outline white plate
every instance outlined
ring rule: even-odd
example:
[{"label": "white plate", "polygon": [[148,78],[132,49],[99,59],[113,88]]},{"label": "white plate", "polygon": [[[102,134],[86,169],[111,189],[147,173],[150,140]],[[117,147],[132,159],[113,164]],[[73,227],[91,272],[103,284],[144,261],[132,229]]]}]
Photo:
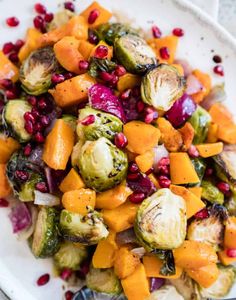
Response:
[{"label": "white plate", "polygon": [[[225,78],[228,97],[227,103],[233,112],[236,112],[236,84],[235,80],[236,60],[236,44],[232,37],[222,28],[211,20],[208,16],[190,4],[183,0],[121,0],[117,1],[105,0],[101,0],[100,3],[108,8],[122,11],[130,17],[136,20],[139,25],[146,28],[150,28],[153,22],[157,24],[162,30],[164,34],[169,34],[174,26],[182,27],[185,31],[185,36],[180,39],[177,56],[177,58],[181,58],[188,59],[193,66],[210,73],[215,81],[223,81],[224,79],[217,77],[212,71],[213,65],[212,56],[215,54],[220,54],[223,60],[226,75]],[[37,278],[42,274],[46,272],[51,272],[51,265],[49,261],[35,259],[29,250],[26,244],[18,241],[12,232],[6,209],[0,209],[0,284],[4,291],[14,300],[52,300],[57,300],[63,297],[62,281],[58,279],[53,279],[44,287],[37,287],[35,283]],[[34,16],[33,7],[34,3],[39,1],[25,0],[0,0],[0,43],[12,41],[24,36],[25,29],[32,25],[32,17]],[[4,24],[5,18],[13,15],[17,16],[21,22],[20,26],[16,28],[7,28]],[[48,7],[49,11],[56,11],[59,3],[55,0],[41,1]],[[80,0],[76,5],[78,11],[85,8],[92,1],[88,0]],[[236,298],[236,285],[227,298]]]}]

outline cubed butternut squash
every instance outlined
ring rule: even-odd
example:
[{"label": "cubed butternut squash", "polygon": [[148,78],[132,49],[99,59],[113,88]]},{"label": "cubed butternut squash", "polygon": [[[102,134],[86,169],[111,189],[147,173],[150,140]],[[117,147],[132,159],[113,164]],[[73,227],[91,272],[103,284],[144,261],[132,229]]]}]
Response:
[{"label": "cubed butternut squash", "polygon": [[191,95],[191,96],[196,103],[200,103],[209,93],[211,89],[212,86],[211,79],[210,75],[201,71],[197,69],[192,72],[192,73],[199,81],[202,85],[203,88],[198,92],[194,94]]},{"label": "cubed butternut squash", "polygon": [[185,269],[195,269],[200,268],[207,265],[211,263],[216,263],[217,261],[217,256],[212,246],[203,242],[195,241],[191,240],[185,240],[183,244],[178,248],[173,250],[174,257],[176,265]]},{"label": "cubed butternut squash", "polygon": [[219,251],[218,254],[219,259],[222,264],[226,266],[230,265],[236,262],[236,257],[229,257],[227,254],[227,249],[226,249]]},{"label": "cubed butternut squash", "polygon": [[95,56],[95,53],[98,47],[101,46],[106,46],[108,48],[108,52],[107,56],[104,56],[104,58],[106,58],[110,60],[113,56],[113,47],[108,45],[106,42],[102,41],[100,41],[92,50],[90,54],[90,57],[88,58],[91,58]]},{"label": "cubed butternut squash", "polygon": [[228,125],[219,125],[217,133],[217,138],[222,141],[229,144],[235,144],[236,142],[236,126],[235,124],[232,124]]},{"label": "cubed butternut squash", "polygon": [[127,186],[126,187],[126,182],[125,182],[121,184],[112,189],[102,192],[97,194],[96,201],[96,208],[101,209],[114,209],[119,206],[123,204],[127,199],[130,194],[132,194],[132,190]]},{"label": "cubed butternut squash", "polygon": [[20,62],[22,62],[28,57],[31,52],[41,47],[39,40],[42,35],[42,33],[36,29],[34,28],[29,28],[27,31],[26,35],[26,39],[25,43],[21,48],[18,54],[18,59],[19,57]]},{"label": "cubed butternut squash", "polygon": [[107,209],[103,209],[102,212],[104,220],[104,221],[109,227],[110,228],[116,232],[119,232],[129,228],[133,226],[137,210],[138,210],[139,205],[132,203],[128,201],[114,209],[109,210]]},{"label": "cubed butternut squash", "polygon": [[131,89],[135,87],[140,85],[141,81],[141,77],[137,75],[129,73],[126,73],[126,74],[120,77],[119,78],[117,85],[117,88],[119,92],[122,92],[128,89]]},{"label": "cubed butternut squash", "polygon": [[58,170],[63,170],[65,169],[73,148],[74,142],[74,133],[71,127],[62,119],[58,119],[55,123],[53,128],[46,138],[44,146],[43,155],[43,160],[47,165],[53,169]]},{"label": "cubed butternut squash", "polygon": [[8,196],[10,195],[12,191],[10,186],[5,172],[6,172],[6,164],[0,164],[0,179],[1,177],[0,184],[0,198],[3,197],[3,198]]},{"label": "cubed butternut squash", "polygon": [[225,248],[236,248],[236,217],[234,216],[230,216],[232,217],[229,217],[227,221],[226,221],[224,237],[224,244]]},{"label": "cubed butternut squash", "polygon": [[233,116],[232,114],[226,106],[220,103],[214,103],[211,107],[210,106],[209,113],[212,119],[212,122],[218,125],[229,125],[233,124]]},{"label": "cubed butternut squash", "polygon": [[79,176],[78,171],[77,173],[73,167],[70,171],[62,181],[59,187],[60,191],[64,193],[70,191],[74,190],[78,190],[85,187],[85,185],[80,175]]},{"label": "cubed butternut squash", "polygon": [[80,40],[79,43],[79,47],[78,49],[81,54],[84,58],[86,60],[88,60],[93,49],[94,49],[95,45],[92,44],[87,41],[83,40]]},{"label": "cubed butternut squash", "polygon": [[7,56],[6,57],[2,51],[0,51],[0,80],[5,79],[9,79],[15,82],[18,80],[19,75],[19,71],[17,67],[9,60]]},{"label": "cubed butternut squash", "polygon": [[121,284],[123,288],[125,296],[130,300],[144,300],[150,295],[149,288],[149,284],[145,271],[143,264],[139,264],[133,273],[129,276],[124,279],[121,280]]},{"label": "cubed butternut squash", "polygon": [[132,152],[139,154],[142,154],[152,149],[158,142],[160,137],[160,133],[159,129],[158,129],[152,125],[139,121],[132,121],[125,124],[124,127],[123,131],[128,141],[127,149]]},{"label": "cubed butternut squash", "polygon": [[196,147],[201,157],[207,158],[219,154],[223,151],[223,143],[221,142],[217,142],[219,143],[212,143],[206,144],[196,145]]},{"label": "cubed butternut squash", "polygon": [[136,162],[138,166],[141,171],[141,172],[145,173],[152,168],[154,161],[154,151],[152,150],[150,150],[140,155],[136,156],[135,161]]},{"label": "cubed butternut squash", "polygon": [[187,189],[199,198],[201,199],[202,191],[202,187],[192,187],[190,188]]},{"label": "cubed butternut squash", "polygon": [[65,107],[79,104],[81,102],[87,99],[88,95],[88,89],[93,85],[96,83],[95,79],[86,73],[87,74],[83,74],[76,76],[61,83],[56,85],[55,89],[49,90],[49,92],[54,98],[54,99],[58,106],[63,107]]},{"label": "cubed butternut squash", "polygon": [[180,267],[176,266],[176,273],[173,275],[166,276],[161,274],[160,272],[163,265],[163,261],[158,258],[159,257],[153,256],[146,256],[146,254],[143,258],[143,263],[147,277],[153,277],[171,279],[176,279],[180,277],[183,271],[184,270]]},{"label": "cubed butternut squash", "polygon": [[218,138],[218,129],[219,125],[215,123],[211,122],[208,129],[207,140],[208,143],[213,143],[217,142]]},{"label": "cubed butternut squash", "polygon": [[191,124],[188,122],[186,122],[184,126],[177,130],[181,133],[179,134],[181,134],[184,146],[184,150],[188,150],[190,147],[193,141],[195,133],[195,131]]},{"label": "cubed butternut squash", "polygon": [[186,271],[187,275],[193,279],[202,287],[207,288],[211,286],[218,278],[219,274],[219,270],[216,264],[217,263],[212,263],[197,269],[186,269]]},{"label": "cubed butternut squash", "polygon": [[0,164],[2,164],[7,163],[13,153],[14,152],[20,148],[20,144],[17,141],[10,137],[0,137]]},{"label": "cubed butternut squash", "polygon": [[189,157],[187,153],[180,152],[176,153],[171,152],[173,153],[170,153],[170,175],[172,184],[182,184],[197,183],[199,182],[199,178]]}]

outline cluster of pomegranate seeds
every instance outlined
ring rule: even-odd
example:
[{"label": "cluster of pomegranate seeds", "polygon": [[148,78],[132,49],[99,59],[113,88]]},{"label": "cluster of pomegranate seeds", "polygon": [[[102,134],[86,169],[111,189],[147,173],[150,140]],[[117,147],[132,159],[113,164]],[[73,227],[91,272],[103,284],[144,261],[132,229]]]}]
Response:
[{"label": "cluster of pomegranate seeds", "polygon": [[14,17],[10,17],[6,19],[6,24],[10,27],[14,27],[18,26],[20,22],[19,19],[13,16]]},{"label": "cluster of pomegranate seeds", "polygon": [[144,119],[145,123],[149,124],[153,122],[154,120],[158,118],[158,114],[156,110],[155,109],[151,107],[147,107],[145,110],[145,114]]},{"label": "cluster of pomegranate seeds", "polygon": [[43,33],[47,32],[46,31],[46,26],[44,18],[40,15],[37,15],[33,20],[34,26],[35,28]]},{"label": "cluster of pomegranate seeds", "polygon": [[181,28],[174,28],[172,32],[172,34],[178,37],[180,37],[184,36],[184,30]]},{"label": "cluster of pomegranate seeds", "polygon": [[70,278],[73,273],[73,271],[72,270],[68,268],[64,268],[61,273],[60,275],[61,279],[66,281]]},{"label": "cluster of pomegranate seeds", "polygon": [[18,53],[21,48],[24,44],[24,41],[19,39],[15,42],[15,44],[11,42],[8,42],[4,44],[2,50],[5,55],[8,55],[9,61],[10,59],[13,63],[17,63],[19,62]]},{"label": "cluster of pomegranate seeds", "polygon": [[123,149],[128,145],[128,141],[125,135],[121,132],[119,134],[118,132],[115,136],[115,140],[114,138],[115,145],[118,147],[116,148]]},{"label": "cluster of pomegranate seeds", "polygon": [[160,52],[160,57],[165,60],[168,60],[170,57],[170,52],[168,47],[162,47],[161,49],[160,47],[159,54]]},{"label": "cluster of pomegranate seeds", "polygon": [[12,42],[8,42],[4,44],[2,50],[5,55],[6,55],[15,50],[15,46]]},{"label": "cluster of pomegranate seeds", "polygon": [[69,290],[65,292],[65,300],[72,300],[73,296],[74,298],[74,293],[71,291]]},{"label": "cluster of pomegranate seeds", "polygon": [[5,199],[4,198],[0,198],[0,207],[4,208],[2,207],[8,207],[9,206],[9,202]]},{"label": "cluster of pomegranate seeds", "polygon": [[235,258],[236,256],[236,249],[232,249],[234,248],[230,249],[227,249],[226,252],[227,256],[230,257]]},{"label": "cluster of pomegranate seeds", "polygon": [[85,71],[88,70],[89,66],[89,62],[86,60],[80,60],[79,63],[79,68],[81,71]]},{"label": "cluster of pomegranate seeds", "polygon": [[26,156],[30,156],[31,152],[32,152],[32,148],[31,144],[27,144],[24,148],[24,155]]},{"label": "cluster of pomegranate seeds", "polygon": [[97,44],[99,40],[96,34],[93,30],[89,29],[88,36],[88,41],[93,44]]},{"label": "cluster of pomegranate seeds", "polygon": [[40,286],[46,285],[49,281],[50,279],[50,275],[47,273],[39,277],[37,281],[37,285]]},{"label": "cluster of pomegranate seeds", "polygon": [[29,173],[27,171],[21,170],[16,170],[14,176],[15,174],[15,177],[19,180],[21,180],[23,182],[27,181],[29,177]]},{"label": "cluster of pomegranate seeds", "polygon": [[36,13],[41,14],[46,14],[47,10],[45,6],[44,5],[40,3],[36,3],[34,6],[34,8],[36,12]]},{"label": "cluster of pomegranate seeds", "polygon": [[115,70],[115,74],[119,77],[120,77],[126,74],[126,69],[121,65],[117,65],[116,69]]},{"label": "cluster of pomegranate seeds", "polygon": [[197,146],[191,145],[189,149],[188,148],[188,153],[191,158],[195,158],[199,157],[199,153],[196,147]]},{"label": "cluster of pomegranate seeds", "polygon": [[138,204],[140,203],[146,198],[144,193],[140,192],[133,192],[129,197],[129,201],[133,203]]},{"label": "cluster of pomegranate seeds", "polygon": [[45,182],[38,182],[35,186],[36,190],[37,190],[43,193],[47,193],[48,192],[48,188]]},{"label": "cluster of pomegranate seeds", "polygon": [[209,217],[209,213],[207,208],[204,208],[198,212],[194,215],[196,217],[194,218],[201,219],[205,219]]},{"label": "cluster of pomegranate seeds", "polygon": [[91,115],[93,114],[87,116],[82,120],[80,122],[81,124],[85,126],[86,126],[90,125],[94,123],[96,118],[95,119],[95,115]]},{"label": "cluster of pomegranate seeds", "polygon": [[152,34],[154,38],[160,38],[161,37],[162,33],[160,29],[160,28],[155,25],[153,25],[152,28]]},{"label": "cluster of pomegranate seeds", "polygon": [[75,10],[75,7],[73,3],[74,2],[68,1],[64,3],[64,8],[71,11],[72,12],[76,11]]},{"label": "cluster of pomegranate seeds", "polygon": [[97,9],[95,9],[91,11],[88,17],[88,22],[89,24],[93,24],[99,16],[100,15],[100,11]]},{"label": "cluster of pomegranate seeds", "polygon": [[63,74],[55,74],[57,73],[53,74],[51,77],[51,80],[52,84],[58,84],[66,80],[65,79],[65,78]]},{"label": "cluster of pomegranate seeds", "polygon": [[219,182],[217,183],[217,187],[223,194],[227,195],[227,194],[230,190],[230,185],[228,183],[221,181],[223,182]]},{"label": "cluster of pomegranate seeds", "polygon": [[129,165],[129,169],[128,167],[129,172],[134,173],[138,173],[139,171],[139,167],[138,166],[135,162],[131,162]]},{"label": "cluster of pomegranate seeds", "polygon": [[163,159],[162,157],[158,163],[157,162],[156,171],[157,173],[163,175],[169,175],[170,173],[170,161],[169,157],[163,157]]},{"label": "cluster of pomegranate seeds", "polygon": [[171,184],[171,180],[166,176],[164,175],[162,175],[158,177],[158,182],[161,188],[169,188]]},{"label": "cluster of pomegranate seeds", "polygon": [[220,76],[224,76],[224,69],[222,65],[216,65],[213,69],[214,73]]},{"label": "cluster of pomegranate seeds", "polygon": [[103,59],[107,57],[108,53],[108,47],[103,45],[101,45],[97,47],[94,54],[94,57],[101,59]]}]

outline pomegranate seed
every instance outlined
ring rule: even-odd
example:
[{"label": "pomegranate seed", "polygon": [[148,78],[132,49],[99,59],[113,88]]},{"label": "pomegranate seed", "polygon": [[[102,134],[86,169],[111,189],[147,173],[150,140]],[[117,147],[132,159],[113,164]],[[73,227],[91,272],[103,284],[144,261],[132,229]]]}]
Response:
[{"label": "pomegranate seed", "polygon": [[127,179],[131,181],[135,181],[140,177],[140,173],[138,172],[136,173],[130,173],[127,175]]},{"label": "pomegranate seed", "polygon": [[97,44],[99,39],[98,38],[96,34],[93,30],[89,30],[89,35],[88,33],[89,37],[88,35],[88,41],[93,44]]},{"label": "pomegranate seed", "polygon": [[27,96],[27,101],[33,106],[35,106],[37,103],[37,98],[34,96]]},{"label": "pomegranate seed", "polygon": [[150,169],[145,172],[146,175],[150,175],[153,171],[154,170],[152,166]]},{"label": "pomegranate seed", "polygon": [[50,124],[50,120],[48,116],[42,116],[40,121],[42,125],[46,127],[47,126]]},{"label": "pomegranate seed", "polygon": [[148,113],[145,117],[145,123],[149,124],[153,122],[154,120],[158,118],[158,113],[155,111],[151,113]]},{"label": "pomegranate seed", "polygon": [[128,144],[128,141],[125,135],[121,132],[119,134],[118,132],[115,136],[115,137],[114,141],[116,146],[121,149],[125,148]]},{"label": "pomegranate seed", "polygon": [[29,121],[33,123],[34,124],[35,123],[35,119],[31,112],[26,112],[24,115],[24,119],[27,123]]},{"label": "pomegranate seed", "polygon": [[7,90],[6,89],[5,94],[8,100],[9,100],[17,98],[15,92],[12,90]]},{"label": "pomegranate seed", "polygon": [[184,30],[181,28],[174,28],[172,32],[173,34],[174,35],[178,37],[180,37],[184,36]]},{"label": "pomegranate seed", "polygon": [[122,100],[126,100],[130,98],[132,91],[131,89],[129,89],[125,90],[125,91],[121,93],[120,97]]},{"label": "pomegranate seed", "polygon": [[28,172],[26,171],[20,170],[16,170],[15,173],[15,177],[20,180],[25,182],[26,181],[28,180],[29,176]]},{"label": "pomegranate seed", "polygon": [[230,191],[230,185],[228,183],[224,182],[220,182],[218,183],[217,184],[217,188],[224,194],[225,194]]},{"label": "pomegranate seed", "polygon": [[170,159],[168,157],[164,157],[158,162],[157,167],[157,172],[160,174],[165,175],[169,175],[170,170],[169,172]]},{"label": "pomegranate seed", "polygon": [[43,193],[47,193],[48,191],[48,190],[47,186],[45,182],[40,182],[35,185],[36,190],[37,190]]},{"label": "pomegranate seed", "polygon": [[108,47],[103,45],[101,45],[97,47],[94,54],[94,57],[102,59],[106,57],[107,57],[108,53]]},{"label": "pomegranate seed", "polygon": [[27,144],[24,148],[24,154],[25,156],[29,156],[31,154],[32,148],[30,144]]},{"label": "pomegranate seed", "polygon": [[42,17],[43,16],[38,16],[40,15],[36,16],[33,20],[33,21],[35,28],[40,30],[42,29],[44,25],[44,21]]},{"label": "pomegranate seed", "polygon": [[75,11],[75,7],[73,3],[69,1],[64,3],[64,8],[73,12]]},{"label": "pomegranate seed", "polygon": [[9,55],[9,60],[14,63],[18,63],[19,61],[18,55],[17,52],[14,52]]},{"label": "pomegranate seed", "polygon": [[216,63],[221,63],[222,62],[222,58],[218,55],[214,55],[213,57],[213,61]]},{"label": "pomegranate seed", "polygon": [[69,72],[68,72],[64,74],[65,79],[70,79],[74,76],[73,73]]},{"label": "pomegranate seed", "polygon": [[228,249],[227,248],[226,253],[228,257],[234,257],[232,258],[236,257],[236,249]]},{"label": "pomegranate seed", "polygon": [[65,281],[69,279],[73,273],[73,271],[71,269],[67,268],[63,269],[63,270],[60,275],[61,279],[65,280]]},{"label": "pomegranate seed", "polygon": [[219,65],[215,66],[213,69],[214,73],[220,76],[224,76],[224,70],[223,66]]},{"label": "pomegranate seed", "polygon": [[145,107],[145,106],[144,102],[140,100],[140,101],[137,102],[137,111],[140,113],[144,111]]},{"label": "pomegranate seed", "polygon": [[162,59],[167,60],[170,58],[170,53],[168,48],[167,47],[163,47],[161,48],[160,48],[159,52]]},{"label": "pomegranate seed", "polygon": [[33,134],[34,131],[33,124],[31,121],[27,121],[27,123],[26,121],[24,127],[25,129],[30,135]]},{"label": "pomegranate seed", "polygon": [[100,73],[100,78],[105,81],[108,82],[109,82],[113,79],[113,75],[107,72],[103,71],[101,72]]},{"label": "pomegranate seed", "polygon": [[49,23],[53,20],[54,16],[54,14],[52,13],[46,13],[44,17],[44,21],[47,23]]},{"label": "pomegranate seed", "polygon": [[132,193],[129,197],[129,201],[133,203],[136,203],[137,204],[142,202],[145,198],[145,194],[141,192],[136,192]]},{"label": "pomegranate seed", "polygon": [[129,171],[132,173],[137,173],[139,171],[139,167],[138,166],[135,162],[131,162],[129,165]]},{"label": "pomegranate seed", "polygon": [[166,176],[163,175],[159,176],[158,180],[159,184],[162,188],[169,188],[169,187],[171,183],[171,180]]},{"label": "pomegranate seed", "polygon": [[115,70],[115,74],[119,77],[120,77],[126,74],[126,70],[122,65],[118,65]]},{"label": "pomegranate seed", "polygon": [[170,165],[170,161],[169,157],[163,157],[159,160],[158,165],[159,166],[166,166]]},{"label": "pomegranate seed", "polygon": [[211,168],[206,168],[205,175],[206,176],[211,176],[213,173],[213,169]]},{"label": "pomegranate seed", "polygon": [[41,123],[39,122],[37,122],[34,126],[34,130],[35,132],[39,132],[42,131],[43,127]]},{"label": "pomegranate seed", "polygon": [[53,84],[57,84],[62,82],[65,81],[65,78],[63,74],[54,74],[51,76],[51,80]]},{"label": "pomegranate seed", "polygon": [[19,39],[15,42],[15,46],[14,44],[15,48],[15,50],[18,52],[25,43],[23,40]]},{"label": "pomegranate seed", "polygon": [[15,27],[19,25],[20,22],[18,18],[14,17],[10,17],[6,19],[6,24],[11,27]]},{"label": "pomegranate seed", "polygon": [[5,199],[4,198],[0,198],[0,207],[4,208],[2,207],[8,207],[9,206],[9,202]]},{"label": "pomegranate seed", "polygon": [[50,279],[50,275],[46,273],[46,274],[43,275],[38,278],[37,283],[38,286],[42,286],[48,283]]},{"label": "pomegranate seed", "polygon": [[204,208],[198,212],[194,215],[196,217],[194,218],[201,219],[205,219],[209,217],[209,213],[207,209],[208,208]]},{"label": "pomegranate seed", "polygon": [[7,42],[9,43],[5,43],[3,46],[2,50],[4,54],[8,54],[13,51],[15,50],[15,46],[12,42]]},{"label": "pomegranate seed", "polygon": [[73,296],[74,298],[74,293],[71,291],[69,290],[65,292],[65,300],[72,300]]},{"label": "pomegranate seed", "polygon": [[97,9],[95,9],[91,11],[88,17],[88,22],[89,24],[93,24],[99,16],[100,15],[100,11]]},{"label": "pomegranate seed", "polygon": [[155,25],[153,26],[152,27],[152,33],[154,38],[160,38],[162,34],[161,30]]},{"label": "pomegranate seed", "polygon": [[199,157],[199,153],[197,149],[194,145],[191,145],[189,149],[188,148],[188,153],[191,158],[195,158]]},{"label": "pomegranate seed", "polygon": [[81,124],[87,126],[93,124],[95,121],[95,115],[88,115],[88,116],[84,118],[84,119],[80,121]]},{"label": "pomegranate seed", "polygon": [[41,143],[42,143],[46,140],[45,139],[42,133],[41,132],[37,132],[34,137],[36,141],[36,142]]},{"label": "pomegranate seed", "polygon": [[46,7],[42,4],[40,3],[36,3],[34,6],[34,8],[36,12],[36,13],[41,14],[45,14],[47,10],[46,11]]},{"label": "pomegranate seed", "polygon": [[112,78],[110,82],[110,85],[114,87],[114,85],[115,87],[118,82],[119,78],[119,77],[113,74],[112,73]]},{"label": "pomegranate seed", "polygon": [[3,79],[1,80],[0,81],[0,86],[5,89],[9,89],[13,88],[13,84],[11,80],[9,79]]},{"label": "pomegranate seed", "polygon": [[140,88],[141,87],[137,86],[132,89],[132,93],[134,97],[139,97],[140,95]]},{"label": "pomegranate seed", "polygon": [[79,69],[83,71],[87,70],[89,67],[89,62],[86,60],[80,60],[79,63]]},{"label": "pomegranate seed", "polygon": [[34,106],[31,111],[31,112],[35,119],[37,119],[41,116],[40,115],[36,108]]},{"label": "pomegranate seed", "polygon": [[40,99],[37,104],[38,108],[41,110],[45,110],[47,107],[47,103],[44,97],[40,98]]}]

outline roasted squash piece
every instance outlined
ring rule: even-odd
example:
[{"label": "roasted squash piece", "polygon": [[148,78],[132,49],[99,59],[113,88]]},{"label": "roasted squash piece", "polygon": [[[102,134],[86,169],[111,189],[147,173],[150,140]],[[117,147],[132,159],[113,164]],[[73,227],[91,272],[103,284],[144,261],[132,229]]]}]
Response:
[{"label": "roasted squash piece", "polygon": [[212,263],[197,269],[186,269],[186,271],[187,275],[193,279],[201,286],[205,288],[207,288],[211,286],[217,279],[219,275],[219,270],[216,264],[217,263]]},{"label": "roasted squash piece", "polygon": [[6,164],[0,164],[0,179],[1,177],[0,184],[0,198],[3,197],[3,198],[9,196],[11,194],[12,190],[10,186],[5,172],[6,172]]},{"label": "roasted squash piece", "polygon": [[14,152],[20,148],[20,144],[17,141],[10,137],[0,137],[0,164],[2,164],[7,163],[13,153]]},{"label": "roasted squash piece", "polygon": [[119,92],[122,92],[126,90],[127,89],[131,89],[135,87],[140,85],[141,83],[141,77],[137,75],[129,73],[126,73],[126,74],[120,77],[119,78],[117,85],[117,88]]},{"label": "roasted squash piece", "polygon": [[207,158],[219,154],[223,151],[223,143],[221,142],[217,142],[219,143],[212,143],[206,144],[196,145],[196,147],[201,157]]},{"label": "roasted squash piece", "polygon": [[226,222],[224,238],[224,246],[227,248],[236,248],[236,218],[235,216],[230,216]]},{"label": "roasted squash piece", "polygon": [[59,187],[60,191],[64,192],[63,193],[73,190],[78,190],[85,187],[85,185],[80,175],[76,172],[74,168],[73,167],[70,171],[62,181]]},{"label": "roasted squash piece", "polygon": [[152,168],[154,161],[154,152],[153,150],[149,150],[143,154],[136,156],[135,161],[136,162],[138,166],[141,171],[141,172],[145,173]]},{"label": "roasted squash piece", "polygon": [[0,53],[0,80],[5,79],[9,79],[15,82],[18,80],[19,75],[19,71],[17,67],[7,58],[1,50]]},{"label": "roasted squash piece", "polygon": [[29,28],[27,31],[25,44],[22,46],[18,54],[18,57],[21,63],[28,57],[31,52],[41,47],[39,40],[42,35],[42,33],[36,29],[34,28]]},{"label": "roasted squash piece", "polygon": [[192,73],[199,81],[202,84],[203,88],[202,90],[192,95],[191,96],[195,102],[196,103],[200,103],[210,92],[212,86],[211,79],[210,75],[201,71],[197,69],[192,72]]}]

